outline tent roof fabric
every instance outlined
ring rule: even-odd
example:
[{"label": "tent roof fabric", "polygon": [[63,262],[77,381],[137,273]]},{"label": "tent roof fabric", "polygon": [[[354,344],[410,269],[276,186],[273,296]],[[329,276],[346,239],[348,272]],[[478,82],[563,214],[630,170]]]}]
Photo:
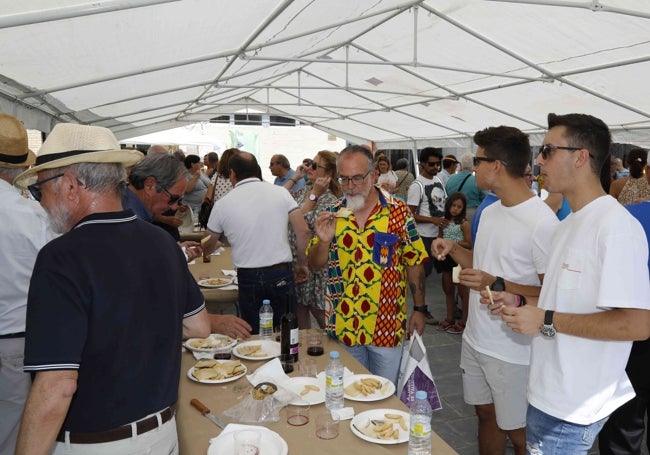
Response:
[{"label": "tent roof fabric", "polygon": [[507,124],[530,133],[533,144],[541,143],[548,113],[580,112],[595,115],[610,125],[615,141],[650,146],[650,2],[646,0],[215,0],[106,0],[79,4],[79,0],[33,0],[18,2],[4,1],[0,18],[0,41],[5,43],[0,68],[0,111],[16,115],[29,127],[48,132],[57,122],[75,122],[110,127],[120,140],[234,113],[267,113],[288,116],[355,143],[374,141],[378,148],[470,147],[473,133],[488,126]]}]

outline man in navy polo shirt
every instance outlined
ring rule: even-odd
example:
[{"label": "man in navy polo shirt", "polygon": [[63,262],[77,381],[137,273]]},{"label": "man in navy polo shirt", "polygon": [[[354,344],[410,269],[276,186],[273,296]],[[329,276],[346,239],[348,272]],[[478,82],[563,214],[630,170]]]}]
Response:
[{"label": "man in navy polo shirt", "polygon": [[137,218],[131,210],[123,210],[121,202],[125,187],[125,167],[136,163],[142,158],[138,151],[122,150],[111,132],[105,128],[59,123],[41,147],[35,166],[16,177],[16,186],[27,187],[47,212],[55,229],[63,235],[47,244],[37,255],[28,295],[24,371],[36,374],[27,400],[19,432],[16,454],[52,453],[59,454],[178,453],[174,406],[177,399],[180,370],[180,344],[182,337],[206,337],[209,333],[209,324],[201,293],[187,267],[183,253],[170,236],[162,230]]}]

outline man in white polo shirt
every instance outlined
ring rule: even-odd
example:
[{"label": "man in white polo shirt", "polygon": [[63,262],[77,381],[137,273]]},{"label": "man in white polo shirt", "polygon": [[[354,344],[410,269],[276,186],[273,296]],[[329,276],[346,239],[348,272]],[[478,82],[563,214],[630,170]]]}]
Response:
[{"label": "man in white polo shirt", "polygon": [[[294,284],[294,272],[298,282],[306,280],[308,272],[305,252],[310,232],[294,199],[285,188],[264,182],[259,178],[260,168],[254,156],[246,152],[241,152],[230,158],[230,179],[234,187],[229,193],[214,204],[207,226],[212,236],[203,250],[212,251],[219,246],[221,236],[225,234],[232,248],[233,264],[238,270],[239,302],[242,318],[252,326],[252,333],[259,333],[259,310],[263,299],[270,299],[274,312],[274,326],[278,326],[286,308],[286,295],[291,296],[293,310],[295,314],[297,301]],[[292,266],[292,255],[289,242],[289,223],[296,232],[297,248],[297,264],[295,272]]]}]

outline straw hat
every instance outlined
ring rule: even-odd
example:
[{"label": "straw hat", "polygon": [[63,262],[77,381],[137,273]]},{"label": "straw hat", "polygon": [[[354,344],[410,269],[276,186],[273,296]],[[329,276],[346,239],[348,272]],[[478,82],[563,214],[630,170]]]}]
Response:
[{"label": "straw hat", "polygon": [[21,122],[14,117],[4,114],[0,114],[0,167],[16,168],[29,166],[33,164],[36,156],[28,147],[27,131]]},{"label": "straw hat", "polygon": [[67,166],[78,163],[120,163],[128,167],[140,162],[144,155],[136,150],[122,150],[113,133],[107,128],[95,126],[89,126],[67,123],[62,123],[55,126],[41,147],[35,162],[35,166],[22,173],[15,179],[14,184],[19,187],[23,188],[36,181],[36,173],[43,170]]}]

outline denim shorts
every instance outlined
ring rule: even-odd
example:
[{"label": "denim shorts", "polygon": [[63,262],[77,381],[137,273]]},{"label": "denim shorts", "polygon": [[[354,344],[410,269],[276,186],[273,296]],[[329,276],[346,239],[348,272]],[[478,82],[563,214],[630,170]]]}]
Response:
[{"label": "denim shorts", "polygon": [[531,455],[586,455],[596,440],[598,434],[607,420],[607,417],[591,424],[585,425],[568,422],[549,415],[530,405],[527,412],[526,439],[526,445],[527,453]]}]

